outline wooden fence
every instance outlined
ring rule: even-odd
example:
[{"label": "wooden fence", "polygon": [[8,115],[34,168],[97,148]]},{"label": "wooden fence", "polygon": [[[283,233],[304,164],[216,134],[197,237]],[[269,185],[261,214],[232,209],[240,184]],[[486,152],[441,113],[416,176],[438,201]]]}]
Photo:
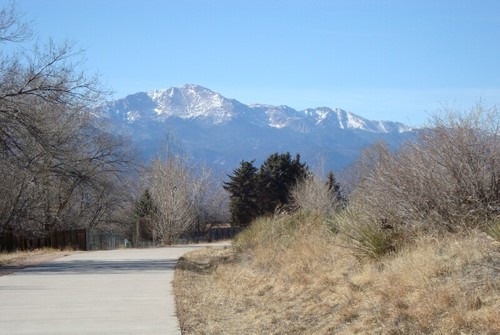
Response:
[{"label": "wooden fence", "polygon": [[[130,241],[123,237],[108,233],[95,230],[81,229],[52,232],[51,234],[44,237],[37,237],[19,236],[10,232],[0,233],[0,251],[31,250],[41,248],[50,248],[61,249],[70,248],[76,250],[108,250],[123,247],[149,247],[157,245],[151,241],[146,241],[136,242],[134,246]],[[199,235],[195,234],[190,234],[182,237],[179,241],[184,243],[193,242],[208,241],[208,242],[227,239],[232,239],[241,229],[237,227],[214,227]]]},{"label": "wooden fence", "polygon": [[185,244],[192,243],[209,242],[233,239],[242,229],[238,227],[222,226],[224,227],[218,227],[212,227],[204,231],[200,232],[188,232],[180,236],[175,242],[177,244]]},{"label": "wooden fence", "polygon": [[87,250],[87,231],[84,229],[76,229],[74,230],[70,230],[54,232],[44,237],[32,237],[17,235],[10,232],[2,233],[0,235],[0,251],[31,250],[41,248],[53,248],[60,249],[69,248],[77,250]]},{"label": "wooden fence", "polygon": [[223,227],[221,228],[211,228],[209,231],[209,241],[213,241],[231,239],[235,237],[240,231],[240,227]]},{"label": "wooden fence", "polygon": [[54,232],[44,237],[37,237],[19,236],[9,232],[5,233],[0,233],[0,251],[31,250],[41,248],[50,248],[61,249],[70,248],[76,250],[102,250],[115,249],[119,247],[126,247],[128,242],[125,238],[108,233],[101,232],[93,230],[81,229],[70,230]]}]

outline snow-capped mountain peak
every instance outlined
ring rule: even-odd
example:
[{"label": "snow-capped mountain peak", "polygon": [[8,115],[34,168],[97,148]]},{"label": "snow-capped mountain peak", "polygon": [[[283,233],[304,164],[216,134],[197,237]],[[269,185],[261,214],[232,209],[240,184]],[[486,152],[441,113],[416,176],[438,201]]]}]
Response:
[{"label": "snow-capped mountain peak", "polygon": [[201,86],[189,84],[178,87],[173,87],[162,90],[154,90],[147,93],[147,94],[155,104],[154,112],[161,118],[176,117],[185,119],[202,118],[210,119],[215,124],[223,123],[230,120],[234,114],[231,101],[219,94]]},{"label": "snow-capped mountain peak", "polygon": [[151,120],[162,122],[172,117],[181,119],[202,121],[206,124],[219,125],[226,124],[237,119],[243,122],[279,129],[285,128],[302,133],[309,133],[321,128],[367,131],[373,133],[386,133],[411,131],[412,129],[400,123],[387,121],[372,121],[339,108],[334,109],[326,107],[311,108],[299,111],[285,105],[276,106],[263,104],[245,105],[233,99],[228,99],[220,94],[202,86],[191,84],[187,84],[182,86],[137,93],[115,101],[106,103],[101,109],[102,114],[112,114],[121,119],[131,123]]},{"label": "snow-capped mountain peak", "polygon": [[235,166],[243,159],[263,159],[270,153],[280,151],[296,152],[302,154],[305,160],[313,162],[319,157],[331,158],[330,168],[339,169],[352,163],[363,148],[378,140],[384,140],[392,147],[396,147],[404,140],[414,138],[415,132],[401,123],[385,121],[372,121],[339,108],[320,107],[300,110],[284,105],[279,106],[260,104],[246,105],[198,85],[182,85],[182,86],[136,93],[114,101],[106,102],[94,111],[96,115],[107,119],[116,133],[129,135],[141,149],[145,156],[150,158],[158,152],[166,133],[172,134],[193,156],[221,167],[230,168]]}]

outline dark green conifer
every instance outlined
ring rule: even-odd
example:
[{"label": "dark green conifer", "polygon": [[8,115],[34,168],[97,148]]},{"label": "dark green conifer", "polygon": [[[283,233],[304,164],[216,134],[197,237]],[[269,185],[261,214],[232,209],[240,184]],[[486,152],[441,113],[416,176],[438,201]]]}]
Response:
[{"label": "dark green conifer", "polygon": [[337,181],[332,171],[330,171],[327,176],[327,180],[326,183],[335,205],[339,208],[342,208],[345,204],[346,199],[345,198],[342,192],[340,184]]},{"label": "dark green conifer", "polygon": [[308,173],[308,169],[306,164],[300,162],[300,155],[297,154],[293,159],[289,152],[281,154],[275,153],[269,156],[259,169],[258,176],[259,194],[258,199],[258,203],[261,214],[268,214],[273,213],[276,209],[284,206],[288,204],[290,199],[290,191],[295,184],[306,177]]},{"label": "dark green conifer", "polygon": [[146,217],[150,217],[153,212],[154,208],[153,199],[152,201],[151,195],[148,189],[146,189],[141,195],[140,199],[138,201],[135,206],[134,210],[134,214],[137,219],[140,219]]},{"label": "dark green conifer", "polygon": [[230,205],[231,221],[232,225],[244,227],[248,225],[251,221],[259,215],[259,212],[257,204],[257,169],[253,164],[254,161],[242,161],[239,168],[235,169],[232,175],[228,176],[230,180],[223,185],[224,189],[230,193]]}]

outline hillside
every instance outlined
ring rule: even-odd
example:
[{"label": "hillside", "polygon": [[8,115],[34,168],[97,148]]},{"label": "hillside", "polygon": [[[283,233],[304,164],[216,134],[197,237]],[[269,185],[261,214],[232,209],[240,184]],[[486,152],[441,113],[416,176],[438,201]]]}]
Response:
[{"label": "hillside", "polygon": [[176,272],[174,282],[178,314],[183,334],[423,334],[477,334],[492,335],[500,333],[500,294],[499,277],[500,243],[485,234],[474,232],[469,235],[448,235],[439,239],[429,236],[419,236],[412,245],[394,255],[373,261],[357,258],[342,235],[332,234],[317,217],[284,217],[279,219],[261,220],[235,242],[233,248],[192,252],[184,257]]},{"label": "hillside", "polygon": [[[361,166],[362,177],[346,202],[336,196],[335,189],[320,175],[309,176],[290,192],[292,206],[255,219],[235,240],[232,248],[213,253],[199,252],[188,255],[179,265],[174,282],[181,326],[185,334],[480,334],[500,334],[500,178],[500,114],[497,109],[476,105],[467,113],[450,113],[433,117],[434,126],[421,135],[417,141],[406,143],[398,152],[390,152],[383,145],[364,153]],[[234,199],[246,199],[234,193]]]}]

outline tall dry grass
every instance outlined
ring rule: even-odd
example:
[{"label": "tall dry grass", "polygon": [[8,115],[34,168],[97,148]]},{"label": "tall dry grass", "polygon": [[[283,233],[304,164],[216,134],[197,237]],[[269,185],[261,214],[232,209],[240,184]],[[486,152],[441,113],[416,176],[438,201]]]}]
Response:
[{"label": "tall dry grass", "polygon": [[39,249],[23,251],[5,252],[0,252],[0,266],[8,265],[11,264],[15,264],[28,261],[30,259],[35,258],[39,256],[50,255],[57,255],[64,254],[73,250],[69,249],[62,251],[58,249],[46,248],[41,248]]},{"label": "tall dry grass", "polygon": [[468,114],[451,114],[434,120],[435,127],[424,131],[417,142],[407,144],[396,154],[381,145],[366,152],[362,160],[358,185],[352,194],[348,208],[338,212],[339,207],[331,206],[331,198],[320,179],[309,179],[292,193],[298,212],[258,219],[235,240],[233,263],[210,267],[211,271],[192,271],[197,267],[185,267],[176,273],[176,285],[178,294],[181,322],[186,334],[500,334],[500,266],[499,215],[500,119],[497,109],[486,110],[480,104]]},{"label": "tall dry grass", "polygon": [[[333,234],[325,220],[318,216],[296,214],[258,220],[234,242],[235,249],[232,263],[221,263],[209,273],[190,270],[178,270],[174,281],[184,334],[495,334],[500,333],[500,244],[485,234],[472,232],[468,235],[448,235],[437,238],[423,235],[396,252],[374,259],[360,258],[346,245],[341,233]],[[181,317],[189,314],[196,317]]]}]

